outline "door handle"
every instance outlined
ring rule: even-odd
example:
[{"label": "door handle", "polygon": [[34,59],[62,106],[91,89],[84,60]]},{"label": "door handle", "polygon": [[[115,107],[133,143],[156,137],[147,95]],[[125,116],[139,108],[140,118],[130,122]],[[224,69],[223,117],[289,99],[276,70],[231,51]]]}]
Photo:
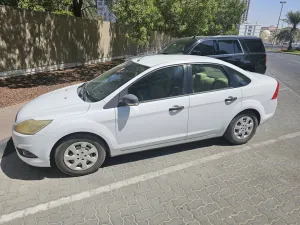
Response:
[{"label": "door handle", "polygon": [[178,111],[184,109],[184,106],[178,106],[176,105],[171,108],[169,108],[169,111]]},{"label": "door handle", "polygon": [[225,99],[225,103],[229,103],[233,102],[237,100],[237,97],[235,97],[229,96],[229,97]]}]

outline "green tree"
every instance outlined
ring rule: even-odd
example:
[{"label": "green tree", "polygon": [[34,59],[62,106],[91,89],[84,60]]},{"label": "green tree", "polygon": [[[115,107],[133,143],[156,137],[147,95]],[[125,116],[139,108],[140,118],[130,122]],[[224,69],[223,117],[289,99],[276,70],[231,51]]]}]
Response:
[{"label": "green tree", "polygon": [[97,18],[97,12],[96,1],[94,0],[0,0],[0,5],[6,5],[18,8],[23,8],[38,11],[50,12],[58,14],[75,15],[73,16],[80,17]]},{"label": "green tree", "polygon": [[97,16],[97,10],[96,1],[94,0],[72,0],[72,9],[73,15],[77,17],[81,17],[96,18]]},{"label": "green tree", "polygon": [[32,10],[50,12],[60,14],[64,14],[71,15],[71,13],[69,10],[69,8],[71,4],[71,0],[19,0],[18,3],[18,7]]},{"label": "green tree", "polygon": [[18,4],[19,0],[0,0],[0,5],[7,5],[13,7],[18,7]]},{"label": "green tree", "polygon": [[244,1],[236,0],[119,0],[115,1],[111,0],[107,0],[110,8],[115,14],[120,25],[128,27],[128,31],[125,35],[135,42],[141,45],[147,45],[151,32],[158,31],[169,35],[173,37],[180,37],[198,35],[235,34],[237,31],[236,26],[240,23],[242,15],[245,9],[245,5]]},{"label": "green tree", "polygon": [[124,35],[139,45],[143,46],[148,44],[149,40],[150,33],[156,29],[156,25],[159,23],[160,15],[159,11],[155,4],[155,0],[119,0],[110,5],[112,10],[117,16],[117,22],[121,25],[126,27],[126,31]]},{"label": "green tree", "polygon": [[[162,32],[164,32],[171,36],[176,37],[180,37],[198,35],[207,35],[209,32],[209,22],[212,21],[215,16],[214,12],[216,7],[216,0],[175,0],[177,4],[173,4],[177,10],[173,10],[171,15],[168,15],[167,10],[168,12],[168,5],[163,9],[160,8],[160,13],[163,15],[167,14],[167,18],[165,15],[163,22],[166,28],[170,27],[174,29],[163,29]],[[176,18],[177,16],[176,24],[169,18]]]},{"label": "green tree", "polygon": [[82,16],[83,17],[93,19],[97,19],[99,17],[97,13],[97,9],[96,0],[84,0],[81,8]]},{"label": "green tree", "polygon": [[236,0],[216,0],[214,15],[215,15],[209,24],[209,35],[231,35],[238,34],[237,26],[240,24],[242,15],[246,9],[246,5],[244,1]]},{"label": "green tree", "polygon": [[280,41],[289,41],[289,45],[288,50],[291,50],[292,48],[292,44],[294,41],[296,37],[297,39],[300,35],[300,30],[297,28],[300,24],[300,11],[294,12],[291,11],[287,13],[285,21],[291,26],[281,31],[276,35],[276,39]]}]

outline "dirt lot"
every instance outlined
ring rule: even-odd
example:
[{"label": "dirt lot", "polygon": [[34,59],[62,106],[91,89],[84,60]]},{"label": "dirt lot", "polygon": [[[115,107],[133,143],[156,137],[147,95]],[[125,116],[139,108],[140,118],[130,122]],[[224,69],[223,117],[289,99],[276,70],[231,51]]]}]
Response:
[{"label": "dirt lot", "polygon": [[119,60],[116,60],[114,61],[108,62],[68,69],[56,71],[40,73],[32,75],[10,77],[6,78],[0,78],[0,108],[1,108],[28,101],[40,95],[63,87],[82,82],[88,81],[101,74],[105,71],[117,65],[123,61]]}]

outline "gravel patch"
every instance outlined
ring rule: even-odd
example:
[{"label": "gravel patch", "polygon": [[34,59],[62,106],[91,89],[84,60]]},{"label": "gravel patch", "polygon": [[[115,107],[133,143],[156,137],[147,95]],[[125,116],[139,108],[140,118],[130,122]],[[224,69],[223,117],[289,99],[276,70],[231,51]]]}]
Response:
[{"label": "gravel patch", "polygon": [[0,108],[9,106],[28,101],[38,96],[46,93],[63,87],[90,80],[124,61],[121,60],[116,60],[114,61],[90,65],[69,69],[47,72],[39,73],[31,75],[27,75],[4,78],[0,78]]}]

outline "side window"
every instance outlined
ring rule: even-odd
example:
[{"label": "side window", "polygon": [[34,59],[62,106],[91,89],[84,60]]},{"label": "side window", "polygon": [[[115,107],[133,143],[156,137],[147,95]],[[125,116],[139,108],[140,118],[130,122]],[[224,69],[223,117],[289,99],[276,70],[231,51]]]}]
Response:
[{"label": "side window", "polygon": [[220,40],[219,39],[218,44],[219,49],[218,54],[227,54],[242,53],[242,50],[240,45],[238,41],[236,40]]},{"label": "side window", "polygon": [[231,75],[235,76],[237,80],[238,84],[239,87],[248,85],[251,81],[251,79],[239,72],[231,68],[227,67],[227,69]]},{"label": "side window", "polygon": [[142,78],[132,85],[128,90],[128,94],[132,94],[136,95],[141,102],[144,101],[154,100],[164,98],[175,96],[182,95],[183,93],[184,73],[183,66],[173,66],[175,67],[170,67],[158,70],[143,78]]},{"label": "side window", "polygon": [[213,65],[205,65],[194,64],[192,65],[193,83],[193,93],[199,93],[207,91],[222,89],[230,87],[229,86],[229,81],[227,77],[221,68],[221,67]]},{"label": "side window", "polygon": [[192,50],[191,54],[194,55],[199,55],[204,56],[211,55],[215,55],[217,51],[213,40],[208,40],[200,43]]},{"label": "side window", "polygon": [[265,53],[265,49],[263,43],[260,39],[246,39],[244,40],[250,52],[261,52]]}]

